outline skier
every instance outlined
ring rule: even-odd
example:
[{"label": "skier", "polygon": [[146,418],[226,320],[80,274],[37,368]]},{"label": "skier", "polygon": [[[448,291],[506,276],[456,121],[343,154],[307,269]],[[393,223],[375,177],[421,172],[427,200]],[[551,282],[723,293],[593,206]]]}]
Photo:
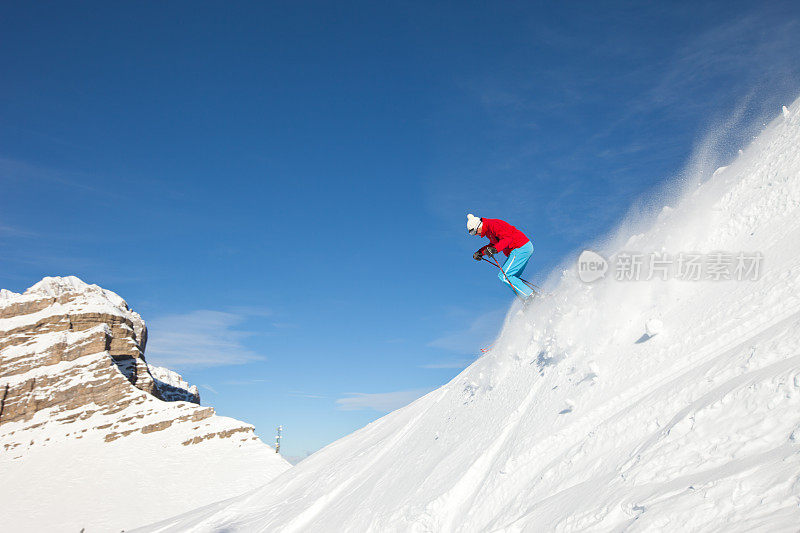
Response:
[{"label": "skier", "polygon": [[524,300],[531,297],[534,290],[524,283],[520,278],[533,251],[533,247],[529,239],[519,230],[503,220],[476,217],[472,214],[467,214],[467,229],[470,234],[488,238],[491,244],[485,245],[472,255],[475,260],[480,261],[484,255],[492,256],[501,251],[508,257],[502,267],[498,276],[501,281],[509,285],[512,291]]}]

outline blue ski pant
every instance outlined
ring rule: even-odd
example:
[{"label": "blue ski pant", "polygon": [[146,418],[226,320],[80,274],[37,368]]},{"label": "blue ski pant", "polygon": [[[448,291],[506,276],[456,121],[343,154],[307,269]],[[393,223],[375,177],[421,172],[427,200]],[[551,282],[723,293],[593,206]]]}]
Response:
[{"label": "blue ski pant", "polygon": [[503,265],[498,275],[499,279],[503,282],[509,285],[513,293],[523,298],[527,298],[534,292],[520,278],[534,249],[530,241],[523,246],[513,250]]}]

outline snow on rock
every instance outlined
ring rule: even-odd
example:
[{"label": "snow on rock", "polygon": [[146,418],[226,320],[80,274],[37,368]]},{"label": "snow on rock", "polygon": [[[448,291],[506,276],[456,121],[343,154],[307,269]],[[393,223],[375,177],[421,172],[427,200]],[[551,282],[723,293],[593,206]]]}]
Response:
[{"label": "snow on rock", "polygon": [[200,404],[200,397],[198,388],[194,385],[191,385],[183,379],[181,375],[169,369],[148,364],[148,368],[158,387],[160,396],[167,401],[185,401]]},{"label": "snow on rock", "polygon": [[220,499],[234,496],[261,485],[290,466],[254,434],[252,425],[216,415],[211,407],[199,407],[199,393],[175,372],[146,364],[144,357],[147,334],[145,322],[115,293],[70,277],[47,277],[21,294],[0,290],[0,472],[4,473],[0,489],[4,529],[26,531],[119,530],[134,527]]},{"label": "snow on rock", "polygon": [[54,297],[71,292],[78,293],[90,291],[99,292],[103,291],[96,285],[90,286],[75,276],[66,276],[64,277],[45,277],[25,291],[25,294],[34,294]]},{"label": "snow on rock", "polygon": [[0,289],[0,301],[11,299],[11,298],[21,296],[17,293],[15,293],[6,289]]},{"label": "snow on rock", "polygon": [[[513,308],[494,347],[448,384],[315,453],[279,479],[254,492],[151,525],[141,531],[241,532],[414,531],[794,531],[800,523],[800,454],[796,443],[800,418],[800,118],[796,101],[789,120],[775,120],[725,171],[687,192],[675,208],[639,235],[628,250],[709,253],[719,250],[761,252],[764,258],[758,278],[751,281],[617,281],[610,276],[591,284],[580,282],[575,267],[551,285],[552,295],[521,311]],[[655,308],[670,330],[670,342],[639,342],[642,318]],[[589,387],[582,371],[594,362],[606,371]]]}]

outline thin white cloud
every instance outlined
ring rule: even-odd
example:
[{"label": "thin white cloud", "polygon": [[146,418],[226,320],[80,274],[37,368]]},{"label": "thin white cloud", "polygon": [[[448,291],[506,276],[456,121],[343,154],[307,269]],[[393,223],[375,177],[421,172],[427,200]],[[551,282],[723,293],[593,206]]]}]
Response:
[{"label": "thin white cloud", "polygon": [[297,328],[298,324],[286,322],[272,322],[271,325],[273,328],[280,329]]},{"label": "thin white cloud", "polygon": [[219,394],[218,393],[212,386],[206,384],[202,384],[201,387],[215,394]]},{"label": "thin white cloud", "polygon": [[148,344],[146,352],[148,359],[160,365],[170,367],[206,367],[241,364],[265,358],[244,345],[244,340],[254,333],[238,329],[247,318],[245,314],[208,310],[197,310],[189,313],[165,316],[148,322]]},{"label": "thin white cloud", "polygon": [[324,399],[328,397],[323,395],[312,393],[308,393],[301,391],[289,391],[289,396],[306,398],[311,399]]},{"label": "thin white cloud", "polygon": [[58,185],[70,189],[77,189],[110,198],[121,198],[120,194],[111,191],[107,188],[95,187],[87,184],[90,175],[78,172],[68,172],[7,158],[0,157],[0,177],[11,180],[30,182],[35,181]]},{"label": "thin white cloud", "polygon": [[242,315],[258,317],[264,317],[273,316],[274,312],[272,309],[260,306],[235,306],[228,308],[229,313],[230,312],[238,315]]},{"label": "thin white cloud", "polygon": [[232,380],[227,380],[222,383],[225,385],[237,386],[252,385],[259,384],[269,382],[265,379],[234,379]]},{"label": "thin white cloud", "polygon": [[[466,94],[482,105],[495,128],[489,128],[479,142],[486,149],[454,158],[445,157],[433,167],[426,183],[426,199],[429,210],[446,220],[450,230],[463,232],[463,215],[468,209],[479,215],[505,218],[530,234],[536,247],[537,232],[579,241],[613,227],[631,201],[641,193],[641,178],[653,168],[666,168],[687,149],[681,136],[665,136],[661,132],[664,123],[690,119],[690,128],[705,127],[700,121],[717,121],[742,100],[751,98],[752,124],[761,125],[758,116],[772,116],[784,104],[795,100],[800,84],[800,66],[796,51],[800,46],[800,24],[790,2],[772,3],[721,13],[712,25],[681,35],[667,53],[639,41],[640,35],[622,35],[599,42],[593,49],[598,58],[625,59],[628,66],[600,84],[608,89],[597,92],[597,73],[590,69],[585,72],[569,59],[537,76],[506,76],[490,70],[464,82]],[[583,110],[608,106],[607,93],[614,88],[623,88],[627,99],[608,120],[592,123],[579,121],[568,146],[547,139],[544,130],[555,115],[571,124]],[[568,23],[554,30],[552,22],[536,22],[529,38],[574,57],[582,51],[569,36],[575,27]],[[559,188],[551,183],[584,182],[586,175],[605,182],[604,201],[599,203],[589,190],[576,190],[557,200]],[[729,147],[738,149],[753,131],[741,127]],[[559,87],[559,98],[541,98],[540,86]],[[692,17],[692,9],[678,9],[669,7],[670,17]],[[502,185],[496,193],[486,193],[487,178]],[[612,28],[619,14],[605,14]],[[665,9],[655,6],[650,14],[658,16]],[[668,178],[654,174],[654,181]]]},{"label": "thin white cloud", "polygon": [[341,410],[372,410],[385,413],[393,411],[406,405],[426,394],[433,389],[414,389],[408,390],[380,393],[347,393],[346,397],[340,398],[336,400],[337,408]]},{"label": "thin white cloud", "polygon": [[[662,78],[652,90],[648,104],[677,105],[685,106],[686,102],[679,96],[700,85],[716,84],[719,76],[730,76],[739,84],[745,87],[762,82],[780,82],[794,77],[798,71],[795,51],[799,42],[798,33],[799,29],[797,20],[788,20],[777,24],[769,22],[769,18],[757,11],[725,21],[689,40],[676,51],[668,67],[664,69]],[[764,27],[769,27],[770,31],[764,31]]]},{"label": "thin white cloud", "polygon": [[0,224],[0,236],[17,237],[33,237],[39,235],[34,232],[24,229],[17,227]]}]

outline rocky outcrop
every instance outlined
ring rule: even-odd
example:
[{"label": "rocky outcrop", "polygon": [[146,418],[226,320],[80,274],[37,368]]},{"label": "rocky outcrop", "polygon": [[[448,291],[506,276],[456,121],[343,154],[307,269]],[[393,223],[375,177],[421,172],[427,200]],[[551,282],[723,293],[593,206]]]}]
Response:
[{"label": "rocky outcrop", "polygon": [[216,437],[257,440],[250,425],[215,415],[212,408],[199,406],[200,398],[196,387],[190,386],[174,371],[146,364],[144,355],[148,330],[141,317],[117,294],[72,276],[45,278],[21,294],[0,290],[0,449],[10,450],[33,446],[60,437],[85,438],[88,434],[109,442],[133,434],[149,434],[180,426],[186,426],[176,437],[180,443],[197,442]]},{"label": "rocky outcrop", "polygon": [[166,401],[185,401],[193,403],[200,404],[200,395],[196,386],[188,384],[178,373],[163,367],[160,367],[148,364],[149,371],[155,382],[158,389],[158,395]]},{"label": "rocky outcrop", "polygon": [[291,466],[256,436],[252,425],[216,414],[213,408],[201,406],[199,392],[174,371],[146,364],[145,357],[147,329],[143,320],[117,294],[73,277],[46,278],[21,294],[0,289],[0,453],[2,529],[12,531],[114,531],[127,530],[246,492],[266,483]]}]

